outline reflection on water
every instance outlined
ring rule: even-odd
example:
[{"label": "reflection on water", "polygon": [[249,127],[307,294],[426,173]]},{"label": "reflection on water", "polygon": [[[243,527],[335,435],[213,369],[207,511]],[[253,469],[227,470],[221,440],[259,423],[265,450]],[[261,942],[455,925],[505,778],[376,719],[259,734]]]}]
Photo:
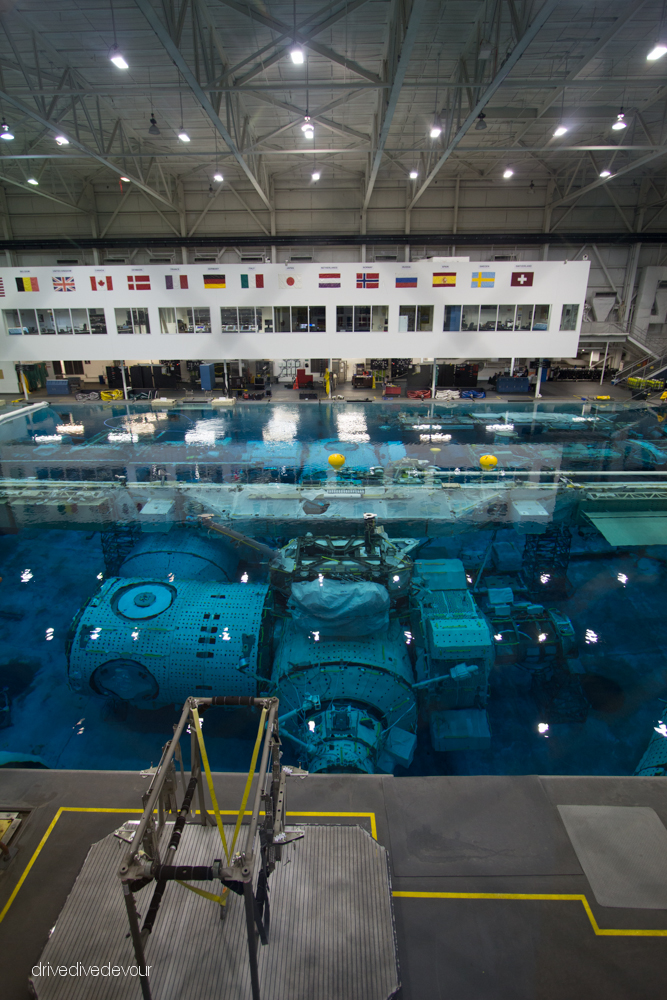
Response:
[{"label": "reflection on water", "polygon": [[[277,690],[296,722],[286,724],[285,759],[328,770],[373,769],[415,774],[527,773],[632,774],[651,743],[654,762],[666,747],[667,657],[667,450],[665,409],[641,404],[484,404],[276,404],[239,407],[220,413],[194,407],[155,412],[142,404],[82,405],[74,415],[61,403],[0,426],[0,682],[11,708],[0,717],[0,762],[22,755],[52,767],[145,768],[171,731],[181,676],[192,693],[210,693],[214,682],[234,691]],[[235,770],[247,764],[255,722],[242,711],[211,715],[206,744],[214,768]],[[150,583],[183,601],[183,618],[163,623]],[[331,627],[332,579],[341,584],[344,611]],[[408,569],[385,543],[410,542]],[[334,450],[345,454],[344,468],[334,472],[327,460]],[[213,604],[238,600],[236,616],[222,614]],[[271,549],[283,552],[280,572],[269,568]],[[498,464],[488,472],[479,457],[492,455]],[[252,624],[245,624],[252,601],[260,602]]]}]

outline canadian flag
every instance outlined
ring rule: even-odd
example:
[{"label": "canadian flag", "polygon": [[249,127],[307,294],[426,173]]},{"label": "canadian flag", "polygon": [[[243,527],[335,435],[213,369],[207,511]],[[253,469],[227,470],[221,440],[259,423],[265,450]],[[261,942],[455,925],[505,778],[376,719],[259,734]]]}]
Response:
[{"label": "canadian flag", "polygon": [[91,287],[93,291],[102,290],[113,290],[113,282],[111,276],[107,276],[103,278],[97,278],[94,276],[90,276]]}]

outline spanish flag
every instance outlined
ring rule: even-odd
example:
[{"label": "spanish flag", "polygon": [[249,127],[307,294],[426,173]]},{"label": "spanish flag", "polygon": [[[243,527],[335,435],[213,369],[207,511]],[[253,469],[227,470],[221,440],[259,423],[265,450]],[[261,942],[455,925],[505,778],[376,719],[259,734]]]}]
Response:
[{"label": "spanish flag", "polygon": [[203,278],[205,288],[226,288],[226,282],[225,275],[219,274],[213,274],[209,275],[204,275]]},{"label": "spanish flag", "polygon": [[456,273],[433,273],[433,287],[450,286],[456,286]]},{"label": "spanish flag", "polygon": [[38,279],[35,277],[16,277],[16,284],[18,292],[31,291],[39,291]]}]

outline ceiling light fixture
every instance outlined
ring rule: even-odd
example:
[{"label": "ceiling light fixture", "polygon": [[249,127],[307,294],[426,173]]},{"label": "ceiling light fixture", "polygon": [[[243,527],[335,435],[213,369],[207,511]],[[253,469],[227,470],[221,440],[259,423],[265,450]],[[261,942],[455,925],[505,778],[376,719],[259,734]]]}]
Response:
[{"label": "ceiling light fixture", "polygon": [[606,179],[607,178],[611,176],[611,171],[605,169],[601,171],[599,176]]},{"label": "ceiling light fixture", "polygon": [[568,127],[563,125],[559,125],[553,133],[554,137],[559,137],[567,133]]},{"label": "ceiling light fixture", "polygon": [[503,178],[505,179],[509,179],[510,178],[514,175],[514,171],[510,168],[506,168],[503,174]]},{"label": "ceiling light fixture", "polygon": [[179,140],[185,143],[189,143],[191,140],[188,134],[183,130],[178,133],[178,136]]},{"label": "ceiling light fixture", "polygon": [[127,183],[131,182],[131,178],[123,175],[121,176],[120,177],[120,181],[123,182],[127,182]]},{"label": "ceiling light fixture", "polygon": [[150,126],[147,132],[152,135],[161,135],[160,131],[153,113],[150,118]]},{"label": "ceiling light fixture", "polygon": [[612,126],[612,130],[621,130],[627,127],[627,122],[624,120],[625,116],[622,111],[617,115],[617,119]]},{"label": "ceiling light fixture", "polygon": [[15,138],[9,126],[3,117],[2,123],[0,125],[0,139],[7,141],[11,141]]},{"label": "ceiling light fixture", "polygon": [[477,122],[475,126],[475,130],[484,130],[488,127],[484,119],[486,116],[484,112],[480,112]]},{"label": "ceiling light fixture", "polygon": [[213,176],[213,180],[219,183],[223,182],[224,179],[222,174],[220,173],[215,173]]},{"label": "ceiling light fixture", "polygon": [[647,61],[655,61],[663,57],[667,52],[667,46],[661,43],[657,43],[653,49],[647,54]]},{"label": "ceiling light fixture", "polygon": [[313,125],[311,124],[310,117],[306,115],[304,123],[301,127],[302,131],[306,132],[313,129]]},{"label": "ceiling light fixture", "polygon": [[55,138],[56,143],[60,146],[69,145],[69,140],[65,136],[61,135],[57,135]]},{"label": "ceiling light fixture", "polygon": [[418,171],[416,170],[411,170],[409,175],[410,179],[415,180],[418,178]]},{"label": "ceiling light fixture", "polygon": [[36,186],[38,185],[38,181],[34,178],[30,177],[31,178],[27,178],[27,183],[31,185]]},{"label": "ceiling light fixture", "polygon": [[118,69],[126,70],[130,68],[124,57],[117,51],[117,46],[113,46],[112,52],[110,56],[110,60]]},{"label": "ceiling light fixture", "polygon": [[441,135],[442,131],[440,124],[436,122],[431,128],[429,133],[431,139],[437,139]]},{"label": "ceiling light fixture", "polygon": [[290,55],[293,63],[296,65],[302,65],[304,62],[304,55],[303,51],[300,46],[295,44],[290,51]]},{"label": "ceiling light fixture", "polygon": [[313,181],[319,181],[321,175],[319,171],[314,171],[311,176]]}]

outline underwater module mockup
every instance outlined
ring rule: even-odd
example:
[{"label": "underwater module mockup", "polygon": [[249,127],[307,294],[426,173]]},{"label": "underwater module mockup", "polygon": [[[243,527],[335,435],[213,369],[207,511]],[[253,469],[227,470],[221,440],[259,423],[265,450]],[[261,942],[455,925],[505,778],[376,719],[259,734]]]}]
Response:
[{"label": "underwater module mockup", "polygon": [[[75,618],[68,641],[69,683],[76,692],[89,691],[145,709],[183,702],[189,694],[279,695],[284,735],[302,750],[311,771],[391,772],[397,763],[409,767],[415,751],[418,712],[427,713],[433,749],[483,748],[491,742],[487,714],[490,671],[498,655],[504,662],[528,662],[534,672],[551,678],[567,671],[566,658],[577,653],[572,626],[566,616],[515,596],[508,587],[486,615],[474,600],[460,559],[413,559],[420,542],[409,538],[390,539],[369,513],[358,535],[341,537],[306,535],[269,554],[265,583],[229,582],[235,556],[220,542],[191,527],[166,537],[151,535],[126,557],[118,576],[108,580]],[[180,572],[170,570],[176,554]]]}]

